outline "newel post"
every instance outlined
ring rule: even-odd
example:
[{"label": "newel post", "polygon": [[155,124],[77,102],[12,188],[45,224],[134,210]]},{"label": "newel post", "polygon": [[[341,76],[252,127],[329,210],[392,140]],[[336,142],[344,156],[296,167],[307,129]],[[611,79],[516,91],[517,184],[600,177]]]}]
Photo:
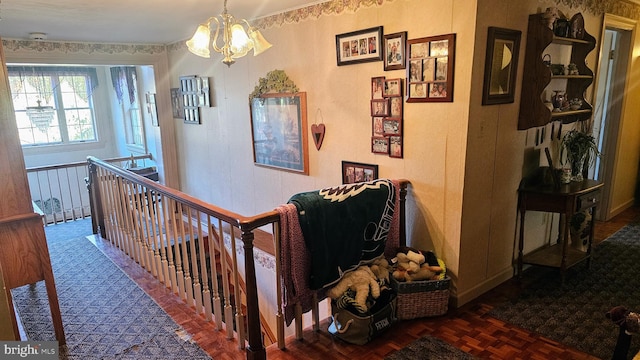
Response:
[{"label": "newel post", "polygon": [[247,307],[247,327],[248,347],[246,348],[247,360],[261,360],[266,359],[266,352],[263,343],[260,320],[258,299],[256,275],[253,247],[254,235],[253,231],[242,230],[241,238],[244,244],[245,270],[246,293]]},{"label": "newel post", "polygon": [[[99,189],[99,181],[97,173],[97,165],[88,159],[89,182],[87,185],[89,196],[91,212],[91,216],[93,235],[105,230],[103,209],[101,195]],[[100,236],[104,236],[105,234],[100,233]]]}]

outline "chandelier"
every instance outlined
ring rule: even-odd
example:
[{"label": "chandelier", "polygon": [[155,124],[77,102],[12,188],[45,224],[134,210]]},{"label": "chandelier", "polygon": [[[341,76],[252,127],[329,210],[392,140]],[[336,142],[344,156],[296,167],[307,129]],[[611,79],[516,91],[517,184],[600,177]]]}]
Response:
[{"label": "chandelier", "polygon": [[[272,46],[262,35],[259,31],[250,25],[247,20],[243,19],[237,20],[227,12],[227,0],[225,0],[223,14],[211,17],[204,23],[199,25],[195,33],[191,39],[186,42],[188,49],[196,55],[206,58],[210,58],[210,44],[214,51],[222,54],[224,58],[222,62],[228,66],[234,63],[236,59],[245,56],[252,48],[254,56],[258,55]],[[218,46],[218,38],[221,27],[223,34],[222,38],[223,42],[222,47]],[[214,21],[217,26],[212,40],[211,35],[212,30],[211,25]],[[246,24],[247,30],[246,31],[243,23]]]},{"label": "chandelier", "polygon": [[41,101],[37,100],[38,106],[26,108],[26,113],[29,119],[36,128],[43,132],[47,131],[54,117],[55,111],[52,106],[41,106]]}]

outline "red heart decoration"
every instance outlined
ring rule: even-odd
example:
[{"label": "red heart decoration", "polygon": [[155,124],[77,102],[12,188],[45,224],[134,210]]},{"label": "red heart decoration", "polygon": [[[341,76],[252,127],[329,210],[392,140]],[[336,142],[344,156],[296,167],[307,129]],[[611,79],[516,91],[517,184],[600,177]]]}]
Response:
[{"label": "red heart decoration", "polygon": [[312,124],[311,128],[312,134],[313,139],[317,150],[320,150],[325,134],[325,125],[323,124]]}]

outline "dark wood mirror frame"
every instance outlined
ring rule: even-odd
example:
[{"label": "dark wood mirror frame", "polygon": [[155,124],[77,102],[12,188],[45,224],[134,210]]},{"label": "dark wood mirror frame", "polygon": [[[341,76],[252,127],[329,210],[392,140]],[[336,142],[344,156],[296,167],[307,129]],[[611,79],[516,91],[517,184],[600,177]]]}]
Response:
[{"label": "dark wood mirror frame", "polygon": [[[482,103],[484,105],[489,105],[509,103],[514,103],[515,81],[517,72],[519,51],[521,35],[521,31],[495,27],[489,27],[488,31]],[[511,52],[510,59],[506,58],[504,49],[508,49]],[[501,90],[496,91],[497,88]]]}]

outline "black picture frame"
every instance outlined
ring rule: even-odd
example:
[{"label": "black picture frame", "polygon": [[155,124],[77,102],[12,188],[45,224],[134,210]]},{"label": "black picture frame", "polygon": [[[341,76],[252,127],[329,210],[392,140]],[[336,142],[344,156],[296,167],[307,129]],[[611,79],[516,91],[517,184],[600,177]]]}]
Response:
[{"label": "black picture frame", "polygon": [[378,165],[374,164],[369,164],[354,162],[346,161],[342,161],[342,180],[343,184],[348,184],[366,181],[370,181],[378,179]]},{"label": "black picture frame", "polygon": [[346,33],[336,35],[336,49],[337,65],[339,66],[378,61],[382,61],[383,57],[382,41],[383,33],[383,27],[379,26],[352,32]]},{"label": "black picture frame", "polygon": [[518,64],[519,52],[521,36],[521,31],[497,27],[489,27],[488,30],[483,89],[482,105],[490,105],[510,103],[514,103],[515,87],[515,83]]}]

